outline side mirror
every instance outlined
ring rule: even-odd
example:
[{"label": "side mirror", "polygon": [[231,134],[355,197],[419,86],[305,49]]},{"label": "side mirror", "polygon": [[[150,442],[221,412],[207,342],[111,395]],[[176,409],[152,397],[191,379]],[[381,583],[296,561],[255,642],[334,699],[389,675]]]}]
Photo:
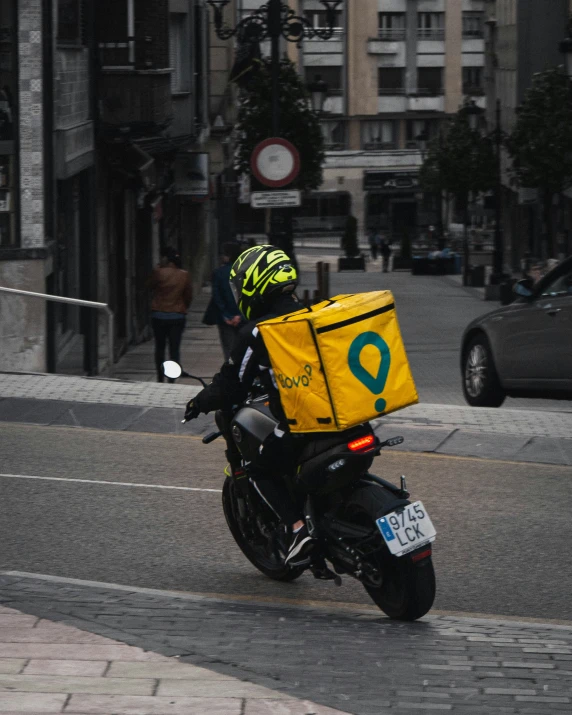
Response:
[{"label": "side mirror", "polygon": [[163,367],[163,371],[166,377],[172,379],[176,379],[180,377],[182,373],[182,369],[180,365],[176,362],[168,360],[164,362],[162,366]]},{"label": "side mirror", "polygon": [[514,293],[522,297],[530,298],[533,294],[533,290],[534,282],[532,278],[525,278],[520,280],[514,285],[513,289]]}]

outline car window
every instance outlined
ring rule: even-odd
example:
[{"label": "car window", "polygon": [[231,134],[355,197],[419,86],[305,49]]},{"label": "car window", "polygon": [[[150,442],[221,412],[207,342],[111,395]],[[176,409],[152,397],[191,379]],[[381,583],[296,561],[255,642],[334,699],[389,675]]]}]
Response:
[{"label": "car window", "polygon": [[559,297],[572,295],[572,269],[571,269],[562,275],[557,277],[542,289],[541,297]]}]

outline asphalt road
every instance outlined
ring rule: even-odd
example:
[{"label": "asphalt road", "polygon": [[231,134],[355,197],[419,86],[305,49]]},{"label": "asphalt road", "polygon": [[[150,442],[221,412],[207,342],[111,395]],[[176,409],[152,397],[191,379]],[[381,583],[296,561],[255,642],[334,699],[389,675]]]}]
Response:
[{"label": "asphalt road", "polygon": [[[244,559],[226,528],[218,491],[189,491],[140,486],[151,485],[220,490],[225,461],[221,442],[204,447],[197,438],[95,431],[84,429],[29,426],[3,423],[0,427],[0,473],[45,477],[52,480],[0,477],[0,568],[131,585],[254,598],[370,603],[361,586],[347,577],[341,588],[315,581],[307,574],[293,584],[278,584],[263,577]],[[570,468],[388,452],[374,464],[374,471],[391,480],[405,473],[414,498],[423,500],[439,532],[433,553],[439,586],[435,608],[444,611],[572,620],[571,581],[568,554],[572,497]],[[82,483],[81,478],[105,483]],[[133,486],[106,483],[123,482]]]}]

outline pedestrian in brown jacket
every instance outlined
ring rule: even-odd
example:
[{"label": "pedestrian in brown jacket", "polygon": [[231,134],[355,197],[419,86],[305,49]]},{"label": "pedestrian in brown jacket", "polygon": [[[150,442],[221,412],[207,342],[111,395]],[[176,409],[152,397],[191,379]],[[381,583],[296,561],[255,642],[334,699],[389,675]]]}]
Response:
[{"label": "pedestrian in brown jacket", "polygon": [[[192,285],[188,271],[183,270],[180,256],[175,249],[169,247],[164,249],[161,261],[158,267],[154,270],[149,282],[152,293],[151,317],[155,341],[155,360],[158,382],[164,382],[164,376],[162,365],[165,358],[165,349],[168,341],[170,359],[181,364],[180,353],[180,346],[186,320],[186,315],[192,300]],[[175,382],[172,378],[168,382]]]}]

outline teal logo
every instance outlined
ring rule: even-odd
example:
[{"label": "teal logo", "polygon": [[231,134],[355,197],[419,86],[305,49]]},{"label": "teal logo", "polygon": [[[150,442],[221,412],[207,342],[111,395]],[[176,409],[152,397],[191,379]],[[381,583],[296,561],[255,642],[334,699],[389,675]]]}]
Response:
[{"label": "teal logo", "polygon": [[[348,354],[348,361],[349,367],[353,375],[374,395],[380,395],[385,388],[390,367],[391,360],[390,351],[388,345],[377,333],[369,331],[363,333],[356,337],[350,346]],[[360,361],[360,357],[364,348],[371,345],[379,350],[381,359],[379,369],[375,376],[363,367]],[[382,413],[386,407],[386,401],[381,397],[376,400],[374,406],[376,411]]]}]

